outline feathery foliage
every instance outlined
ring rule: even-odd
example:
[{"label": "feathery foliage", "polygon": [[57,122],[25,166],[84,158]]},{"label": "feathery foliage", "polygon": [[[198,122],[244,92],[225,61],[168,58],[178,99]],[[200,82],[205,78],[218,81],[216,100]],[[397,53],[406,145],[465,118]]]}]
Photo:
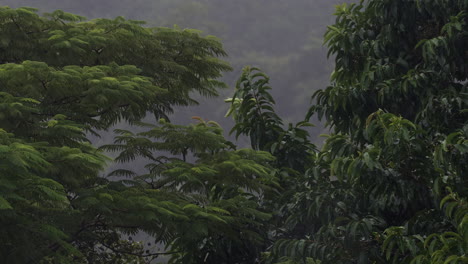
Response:
[{"label": "feathery foliage", "polygon": [[[136,134],[121,130],[117,131],[120,136],[116,137],[114,144],[101,147],[106,150],[119,151],[116,161],[124,163],[133,161],[139,157],[144,157],[150,162],[145,166],[147,173],[142,175],[129,171],[116,170],[110,175],[119,176],[131,175],[131,181],[125,181],[128,185],[174,195],[178,197],[182,212],[186,217],[186,221],[179,221],[174,229],[166,231],[170,233],[166,237],[159,233],[157,237],[171,249],[178,252],[170,260],[175,263],[246,263],[259,256],[261,247],[266,239],[264,231],[271,216],[260,207],[265,197],[271,199],[278,184],[271,166],[274,158],[267,153],[249,149],[233,150],[232,144],[224,139],[221,128],[214,122],[206,122],[196,116],[199,122],[188,126],[174,125],[162,119],[159,126],[151,126],[150,130]],[[161,155],[161,152],[168,152],[174,156]],[[169,197],[168,202],[174,199]]]},{"label": "feathery foliage", "polygon": [[[140,263],[169,252],[147,252],[143,245],[126,239],[125,235],[143,231],[156,236],[162,241],[168,241],[184,231],[207,224],[215,228],[226,223],[227,211],[200,207],[175,192],[150,188],[137,183],[131,184],[121,179],[111,180],[102,175],[109,158],[89,143],[88,137],[121,121],[138,122],[149,113],[157,117],[165,117],[176,106],[196,103],[189,95],[194,91],[206,96],[217,95],[217,89],[226,85],[216,80],[222,72],[230,69],[229,65],[217,57],[226,55],[219,41],[213,37],[203,37],[197,31],[163,28],[142,27],[143,22],[127,20],[123,18],[90,20],[58,10],[49,14],[39,15],[35,9],[0,7],[0,204],[2,228],[0,232],[0,259],[8,263]],[[167,142],[167,147],[176,147]]]}]

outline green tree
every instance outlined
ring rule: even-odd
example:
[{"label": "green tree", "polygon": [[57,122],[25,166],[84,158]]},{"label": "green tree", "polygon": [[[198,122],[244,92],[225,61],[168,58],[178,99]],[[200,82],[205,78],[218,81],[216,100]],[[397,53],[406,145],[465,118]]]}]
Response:
[{"label": "green tree", "polygon": [[[313,164],[316,148],[309,140],[309,134],[304,128],[312,125],[307,122],[302,121],[294,125],[290,124],[285,128],[282,120],[275,112],[274,108],[275,102],[269,91],[269,77],[257,68],[245,67],[236,85],[234,97],[224,100],[232,105],[226,116],[232,116],[236,123],[230,133],[236,132],[236,136],[243,135],[249,136],[252,148],[270,152],[275,158],[274,171],[278,178],[280,195],[268,197],[264,202],[267,211],[272,212],[274,216],[266,226],[270,242],[286,236],[302,235],[303,230],[300,224],[290,230],[283,227],[290,214],[291,206],[289,202],[294,199],[295,193],[304,191],[305,173]],[[294,263],[288,259],[280,258],[281,263]],[[303,259],[309,263],[315,263],[313,259]],[[271,248],[271,242],[266,245]]]},{"label": "green tree", "polygon": [[[89,136],[98,134],[120,121],[137,122],[149,112],[159,118],[171,112],[174,105],[185,105],[197,103],[189,95],[194,91],[206,96],[216,95],[218,88],[225,85],[215,79],[231,68],[217,57],[226,55],[221,45],[214,37],[201,37],[196,31],[161,28],[145,28],[142,22],[126,20],[122,18],[86,20],[82,17],[60,11],[41,16],[32,8],[12,9],[1,6],[0,11],[0,185],[1,259],[8,263],[119,263],[140,262],[164,254],[180,252],[145,252],[143,245],[127,240],[123,235],[143,231],[156,236],[158,241],[169,242],[183,234],[190,236],[190,231],[204,233],[193,226],[228,226],[224,219],[231,211],[213,206],[208,209],[173,192],[104,177],[103,170],[110,159],[89,143]],[[249,153],[239,152],[233,159],[240,159]]]},{"label": "green tree", "polygon": [[[190,94],[196,92],[210,96],[223,84],[214,80],[230,67],[216,57],[225,55],[220,43],[212,37],[202,37],[195,31],[144,27],[137,21],[100,19],[88,21],[81,17],[59,11],[43,16],[28,8],[0,8],[0,163],[1,257],[10,263],[139,263],[167,253],[175,263],[465,263],[468,247],[467,165],[468,161],[468,32],[468,2],[459,0],[439,1],[367,0],[357,4],[337,6],[337,22],[327,30],[325,41],[336,63],[331,85],[315,94],[316,105],[312,106],[305,120],[314,115],[326,120],[332,130],[320,152],[310,142],[306,121],[286,126],[274,110],[274,101],[269,92],[268,77],[255,68],[246,67],[236,86],[229,113],[237,123],[232,132],[250,137],[252,149],[238,149],[225,139],[218,124],[195,117],[199,123],[186,126],[172,124],[163,119],[173,106],[195,103]],[[89,143],[88,137],[110,127],[122,120],[150,128],[138,133],[117,129],[114,143],[98,149]],[[106,178],[101,175],[108,159],[102,150],[117,152],[116,162],[125,163],[144,157],[148,162],[144,169],[117,168]],[[125,238],[142,230],[166,246],[165,251],[155,251]],[[161,120],[157,126],[139,122],[148,111]]]},{"label": "green tree", "polygon": [[231,133],[236,132],[236,137],[243,135],[249,136],[252,149],[268,151],[277,158],[277,168],[288,168],[303,172],[309,164],[307,164],[316,147],[308,140],[308,132],[302,128],[313,125],[306,122],[300,122],[294,125],[289,123],[288,129],[283,129],[283,121],[276,113],[274,109],[275,101],[270,93],[269,77],[257,68],[248,66],[244,68],[242,73],[236,84],[236,89],[233,97],[224,101],[231,104],[226,116],[232,116],[235,122],[235,126],[231,129]]},{"label": "green tree", "polygon": [[325,39],[330,55],[334,55],[336,64],[330,86],[314,95],[316,103],[309,112],[308,117],[315,115],[326,120],[332,130],[322,150],[317,154],[313,164],[306,173],[305,191],[299,191],[289,203],[290,216],[283,226],[288,229],[302,228],[302,235],[286,236],[276,242],[269,255],[272,260],[287,256],[304,264],[308,256],[324,263],[467,263],[468,222],[466,198],[468,194],[467,162],[468,96],[468,37],[468,3],[464,1],[419,1],[369,0],[354,4],[337,6],[336,23],[328,28]]},{"label": "green tree", "polygon": [[[150,162],[144,167],[148,170],[143,175],[124,169],[117,169],[110,175],[119,176],[131,176],[131,180],[125,180],[126,184],[171,195],[182,208],[183,215],[190,216],[190,223],[178,222],[177,232],[168,233],[165,237],[156,236],[174,251],[179,252],[171,258],[172,263],[255,263],[255,259],[259,259],[265,244],[268,221],[272,216],[262,205],[266,199],[272,199],[278,186],[277,180],[271,166],[275,159],[268,153],[246,149],[235,150],[233,144],[225,140],[218,124],[212,121],[206,122],[197,117],[200,123],[187,126],[175,125],[160,119],[160,126],[144,125],[151,126],[150,130],[135,134],[129,131],[117,130],[120,136],[116,137],[115,144],[104,146],[105,149],[120,152],[116,160],[123,163],[134,161],[137,157],[145,157]],[[161,155],[161,151],[165,151],[175,156]]]}]

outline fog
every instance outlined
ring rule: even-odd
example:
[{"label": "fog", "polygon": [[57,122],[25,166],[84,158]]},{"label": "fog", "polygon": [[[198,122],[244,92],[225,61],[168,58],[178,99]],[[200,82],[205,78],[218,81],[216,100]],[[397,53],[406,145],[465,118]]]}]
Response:
[{"label": "fog", "polygon": [[[177,107],[171,118],[172,122],[183,124],[192,122],[191,116],[199,116],[207,120],[213,120],[221,124],[225,130],[229,131],[233,124],[230,118],[224,118],[228,105],[222,100],[231,96],[235,82],[243,66],[250,65],[261,68],[271,79],[272,92],[277,104],[276,110],[286,123],[301,121],[311,103],[311,96],[315,90],[326,88],[333,65],[332,61],[326,59],[326,51],[322,39],[327,25],[333,23],[334,5],[344,1],[330,0],[242,0],[233,1],[211,0],[119,0],[0,0],[0,5],[7,5],[13,8],[24,6],[38,8],[41,13],[59,9],[84,16],[89,19],[98,18],[111,18],[122,16],[128,19],[146,21],[148,26],[161,26],[200,29],[205,35],[213,35],[220,38],[229,56],[225,58],[235,69],[222,78],[231,88],[220,91],[220,96],[215,98],[204,98],[194,95],[201,104],[197,106]],[[319,125],[311,131],[313,141],[320,144],[320,139],[316,136],[323,132],[323,126]],[[105,136],[101,141],[108,143],[110,139]],[[241,139],[239,145],[245,145],[246,141]],[[146,121],[154,121],[150,117]],[[316,120],[311,121],[317,124]]]},{"label": "fog", "polygon": [[[119,0],[0,0],[0,4],[14,8],[25,6],[37,8],[42,13],[59,9],[90,18],[111,18],[122,16],[128,19],[146,21],[148,26],[174,27],[199,29],[206,35],[213,35],[220,38],[229,56],[225,59],[230,62],[234,70],[226,74],[222,79],[229,85],[228,89],[220,91],[220,96],[215,98],[204,98],[194,94],[200,104],[196,106],[184,107],[177,107],[171,117],[172,122],[183,124],[192,123],[191,116],[199,116],[206,120],[213,120],[221,124],[227,133],[233,125],[232,119],[223,117],[229,107],[223,100],[232,95],[235,82],[244,66],[249,65],[261,68],[271,79],[272,93],[276,101],[276,110],[286,123],[302,121],[311,103],[311,97],[315,90],[326,88],[334,63],[326,57],[326,49],[323,45],[323,35],[328,25],[333,23],[334,5],[344,1],[332,0],[238,0],[234,1],[220,0]],[[325,130],[319,123],[311,132],[312,140],[319,145],[321,140],[317,136]],[[94,140],[97,145],[112,142],[112,132],[102,133],[102,138]],[[144,167],[145,160],[137,160],[132,168]],[[237,145],[248,146],[247,139],[241,138]],[[138,235],[136,240],[145,240],[144,235]],[[149,116],[146,122],[155,122]],[[128,126],[120,123],[120,127]],[[108,169],[115,169],[115,165]],[[317,124],[317,120],[311,120]]]}]

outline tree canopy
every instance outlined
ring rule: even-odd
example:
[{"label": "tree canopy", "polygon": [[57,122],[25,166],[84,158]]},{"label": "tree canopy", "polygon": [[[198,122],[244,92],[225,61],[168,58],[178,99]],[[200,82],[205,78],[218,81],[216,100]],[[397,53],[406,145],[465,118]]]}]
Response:
[{"label": "tree canopy", "polygon": [[330,86],[315,93],[316,104],[311,107],[308,116],[316,115],[325,120],[332,130],[322,150],[316,154],[313,164],[306,173],[305,189],[296,193],[290,205],[291,214],[286,223],[291,230],[299,226],[304,228],[300,235],[286,236],[277,242],[273,250],[278,256],[285,255],[304,261],[308,257],[327,263],[466,263],[468,250],[467,163],[468,100],[467,1],[374,1],[370,0],[348,5],[344,4],[337,7],[335,24],[328,27],[325,39],[330,55],[334,55],[336,64]]},{"label": "tree canopy", "polygon": [[[369,0],[354,4],[336,6],[336,24],[329,26],[324,41],[336,63],[330,86],[313,94],[314,103],[302,122],[287,124],[276,112],[268,76],[256,67],[245,67],[238,81],[227,114],[237,123],[230,132],[250,137],[251,148],[241,149],[226,139],[218,123],[195,116],[193,125],[177,125],[168,121],[167,116],[175,106],[194,104],[193,92],[212,97],[225,84],[215,80],[231,67],[218,57],[226,55],[220,42],[214,37],[202,37],[198,31],[143,27],[143,22],[120,18],[90,20],[60,11],[41,16],[32,8],[0,8],[0,221],[0,257],[9,263],[148,263],[160,256],[169,256],[169,263],[286,263],[293,264],[360,263],[456,264],[468,262],[468,106],[468,1],[435,1]],[[307,130],[312,115],[326,121],[331,131],[320,150],[314,145]],[[121,121],[140,126],[138,132],[116,128],[113,144],[94,146],[89,139]],[[139,232],[145,232],[155,241],[144,245],[131,237]],[[149,112],[160,121],[156,124],[142,123]],[[119,165],[106,176],[105,171],[111,160]],[[114,152],[114,160],[106,156]]]},{"label": "tree canopy", "polygon": [[[59,11],[41,16],[32,8],[11,9],[3,6],[0,10],[1,43],[0,53],[1,157],[0,174],[2,178],[0,202],[2,229],[1,256],[8,263],[105,263],[126,262],[136,258],[158,256],[155,252],[145,253],[141,245],[123,239],[123,235],[142,230],[158,236],[157,241],[171,242],[178,234],[192,235],[185,230],[192,230],[203,234],[208,231],[190,228],[207,222],[194,223],[196,218],[213,221],[209,226],[215,229],[218,224],[229,225],[223,218],[232,210],[224,210],[213,205],[207,208],[189,199],[156,187],[146,189],[139,183],[120,180],[111,180],[102,174],[109,159],[99,150],[90,144],[88,137],[121,121],[135,122],[140,120],[149,112],[158,118],[167,116],[174,105],[186,105],[196,103],[189,95],[194,91],[206,96],[217,95],[216,88],[226,86],[215,79],[231,67],[217,57],[226,55],[221,45],[215,37],[201,37],[197,31],[162,28],[142,28],[142,22],[126,20],[122,18],[86,20],[82,17]],[[192,133],[211,135],[212,131],[196,130]],[[229,154],[241,159],[247,153]],[[225,148],[219,144],[209,148],[214,150]],[[172,250],[178,251],[174,243]]]}]

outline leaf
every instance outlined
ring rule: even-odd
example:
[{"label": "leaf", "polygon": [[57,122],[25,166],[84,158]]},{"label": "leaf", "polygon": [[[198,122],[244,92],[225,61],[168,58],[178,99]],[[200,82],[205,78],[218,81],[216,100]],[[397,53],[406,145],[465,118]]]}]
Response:
[{"label": "leaf", "polygon": [[0,210],[4,210],[13,209],[13,208],[9,202],[7,200],[0,196]]}]

